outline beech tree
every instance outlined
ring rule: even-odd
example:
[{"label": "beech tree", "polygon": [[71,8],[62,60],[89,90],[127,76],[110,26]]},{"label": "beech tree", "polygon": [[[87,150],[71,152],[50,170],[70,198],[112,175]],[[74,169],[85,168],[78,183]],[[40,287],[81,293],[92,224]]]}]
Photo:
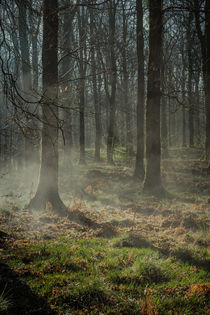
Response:
[{"label": "beech tree", "polygon": [[49,202],[54,211],[55,211],[62,215],[66,215],[66,210],[65,206],[61,200],[58,191],[58,131],[59,127],[57,99],[58,99],[58,0],[43,0],[43,35],[42,58],[43,76],[42,80],[43,85],[42,112],[43,120],[41,148],[41,162],[38,187],[34,198],[30,201],[29,208],[36,209],[45,209]]},{"label": "beech tree", "polygon": [[137,103],[137,149],[136,158],[135,169],[134,176],[142,178],[144,177],[144,84],[144,48],[143,25],[143,16],[142,1],[136,0],[137,20],[137,26],[136,30],[137,34],[137,47],[138,69],[138,80]]},{"label": "beech tree", "polygon": [[109,95],[108,93],[109,107],[109,120],[108,124],[107,147],[107,160],[109,164],[113,164],[114,163],[113,159],[114,145],[115,127],[116,105],[116,94],[117,76],[116,55],[115,46],[115,42],[116,20],[116,16],[117,2],[114,0],[109,0],[109,8],[108,6],[109,12],[109,46],[110,52],[109,50],[110,58],[110,81],[111,91]]},{"label": "beech tree", "polygon": [[162,0],[150,0],[149,3],[149,50],[148,73],[147,93],[146,116],[146,164],[144,184],[144,191],[147,192],[158,193],[162,193],[163,191],[161,180],[161,174],[160,167],[161,159],[160,136],[160,102],[161,98],[160,87],[160,72],[161,62],[162,40]]},{"label": "beech tree", "polygon": [[[205,18],[206,22],[205,27],[206,49],[206,57],[207,55],[206,62],[206,87],[205,91],[206,99],[206,135],[205,146],[206,158],[209,162],[210,160],[210,0],[206,0],[205,5]],[[210,162],[209,164],[209,169],[210,167]]]},{"label": "beech tree", "polygon": [[[18,8],[19,13],[18,15],[19,39],[21,56],[22,72],[22,94],[24,98],[24,99],[29,101],[31,100],[32,86],[32,77],[30,61],[29,45],[28,41],[27,26],[27,10],[26,1],[24,0],[20,1],[16,0]],[[31,133],[30,127],[31,121],[29,122],[27,121],[25,125],[28,128],[24,128],[25,132],[25,145],[24,149],[25,165],[26,169],[30,164],[31,155],[32,151],[32,148],[30,136],[30,131]]]}]

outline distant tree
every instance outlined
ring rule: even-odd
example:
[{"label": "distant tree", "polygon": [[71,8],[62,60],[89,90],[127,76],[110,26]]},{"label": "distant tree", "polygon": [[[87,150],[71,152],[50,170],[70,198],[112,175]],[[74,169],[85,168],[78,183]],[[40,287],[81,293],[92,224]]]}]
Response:
[{"label": "distant tree", "polygon": [[86,10],[84,6],[83,6],[79,8],[78,13],[78,21],[79,43],[80,48],[79,55],[79,73],[80,77],[79,84],[79,103],[80,125],[80,158],[79,163],[84,165],[85,161],[85,79],[87,67],[86,60],[87,49],[86,44],[87,24],[86,26],[87,19],[86,14]]},{"label": "distant tree", "polygon": [[126,13],[126,1],[122,0],[121,2],[122,10],[122,74],[123,100],[123,104],[125,113],[126,131],[126,150],[130,156],[131,155],[133,154],[133,138],[131,125],[132,121],[132,109],[129,94],[129,80],[128,59],[128,33],[129,29],[128,24],[128,16]]},{"label": "distant tree", "polygon": [[[206,125],[205,134],[205,158],[210,161],[210,113],[209,88],[209,64],[210,54],[209,45],[210,19],[210,2],[209,0],[205,0],[203,8],[203,1],[195,0],[194,1],[194,11],[197,34],[200,41],[202,61],[203,84],[204,88],[205,98]],[[203,16],[202,11],[204,7],[205,9],[205,19],[202,19]],[[202,20],[206,21],[205,22],[205,27],[202,26]]]},{"label": "distant tree", "polygon": [[191,32],[192,26],[193,14],[190,10],[188,17],[187,34],[187,44],[188,64],[188,92],[189,112],[189,143],[192,148],[194,145],[194,111],[193,94],[192,90],[193,86],[192,87],[193,81],[193,67],[192,48],[192,36]]},{"label": "distant tree", "polygon": [[95,117],[95,162],[99,162],[101,158],[100,154],[102,137],[102,133],[101,112],[101,106],[99,98],[99,83],[97,79],[96,72],[96,44],[95,31],[94,18],[94,14],[93,9],[90,9],[90,33],[91,53],[91,65],[92,85],[93,97],[94,101]]},{"label": "distant tree", "polygon": [[138,69],[138,79],[137,102],[137,148],[135,168],[134,174],[135,176],[144,179],[144,85],[145,87],[144,78],[144,48],[143,25],[143,17],[142,0],[136,0],[137,20],[137,26],[136,30],[137,34],[137,47]]},{"label": "distant tree", "polygon": [[144,192],[148,192],[158,194],[162,193],[163,191],[161,180],[161,172],[160,167],[161,159],[160,136],[160,101],[161,97],[160,88],[160,75],[162,43],[162,0],[150,0],[149,3],[149,54],[148,73],[147,96],[146,119],[146,169],[145,173],[144,186],[143,188]]},{"label": "distant tree", "polygon": [[[206,92],[205,90],[206,98],[206,137],[205,146],[206,158],[209,162],[210,160],[210,0],[206,0],[205,5],[205,10],[206,14],[205,18],[206,22],[205,28],[206,48]],[[210,163],[209,166],[210,168]]]},{"label": "distant tree", "polygon": [[[32,76],[30,60],[29,43],[28,39],[28,35],[27,28],[28,30],[27,19],[27,4],[26,0],[16,0],[18,8],[18,19],[19,35],[20,51],[21,55],[22,75],[22,95],[25,100],[31,102],[32,84]],[[30,165],[32,153],[32,149],[31,136],[30,137],[31,132],[30,128],[31,119],[25,123],[24,133],[25,137],[24,159],[26,169]]]},{"label": "distant tree", "polygon": [[29,208],[38,209],[45,209],[48,202],[52,206],[53,210],[62,215],[66,214],[66,209],[60,198],[58,191],[58,131],[59,127],[58,112],[58,106],[57,102],[58,94],[58,0],[43,0],[43,38],[42,55],[43,77],[42,117],[43,121],[44,121],[42,129],[41,156],[41,163],[38,188],[34,198],[30,201]]},{"label": "distant tree", "polygon": [[109,5],[108,9],[109,15],[109,44],[110,66],[110,83],[111,91],[109,95],[108,94],[109,106],[109,119],[108,124],[107,147],[107,160],[109,164],[113,164],[114,163],[113,159],[114,145],[114,139],[116,109],[116,95],[117,75],[116,54],[115,47],[116,17],[117,1],[115,0],[109,0]]}]

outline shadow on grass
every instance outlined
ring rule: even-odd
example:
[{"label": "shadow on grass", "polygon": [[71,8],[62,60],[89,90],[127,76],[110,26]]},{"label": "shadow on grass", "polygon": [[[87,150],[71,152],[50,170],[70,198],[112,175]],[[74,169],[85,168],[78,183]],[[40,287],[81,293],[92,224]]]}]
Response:
[{"label": "shadow on grass", "polygon": [[167,282],[171,279],[165,275],[159,267],[156,266],[149,263],[150,264],[142,264],[138,274],[136,275],[121,275],[116,273],[112,275],[111,274],[110,280],[114,283],[118,285],[124,284],[128,285],[132,284],[135,286],[142,286],[144,287],[148,285],[154,284],[158,284],[162,283]]},{"label": "shadow on grass", "polygon": [[194,256],[190,250],[180,248],[168,254],[171,256],[173,256],[177,259],[180,260],[185,263],[189,263],[188,264],[204,270],[208,272],[210,272],[210,261],[206,259],[205,260]]},{"label": "shadow on grass", "polygon": [[121,248],[125,247],[134,248],[146,248],[155,249],[155,248],[150,241],[146,240],[146,239],[139,235],[132,234],[128,236],[128,237],[121,240],[114,245],[116,247]]},{"label": "shadow on grass", "polygon": [[161,255],[165,256],[166,257],[175,257],[176,259],[188,264],[204,270],[208,272],[210,272],[210,264],[209,260],[200,258],[195,256],[190,250],[184,248],[180,248],[173,251],[171,251],[165,248],[158,248],[154,247],[152,243],[148,240],[139,235],[134,235],[132,234],[127,237],[117,242],[114,246],[120,248],[126,247],[133,248],[149,248],[156,251],[159,251]]},{"label": "shadow on grass", "polygon": [[16,273],[11,270],[7,264],[0,262],[0,294],[5,296],[9,303],[7,311],[2,311],[2,313],[0,309],[0,314],[14,315],[34,314],[36,315],[55,314],[50,308],[46,301],[41,297],[37,296],[30,288],[30,287],[25,284],[21,281]]}]

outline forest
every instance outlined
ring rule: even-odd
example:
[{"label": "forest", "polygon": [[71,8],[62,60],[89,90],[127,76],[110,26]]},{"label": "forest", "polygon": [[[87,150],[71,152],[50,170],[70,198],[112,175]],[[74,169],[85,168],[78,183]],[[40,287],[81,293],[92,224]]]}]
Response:
[{"label": "forest", "polygon": [[0,314],[10,315],[81,314],[104,314],[181,315],[210,314],[210,217],[210,0],[0,0],[0,290]]}]

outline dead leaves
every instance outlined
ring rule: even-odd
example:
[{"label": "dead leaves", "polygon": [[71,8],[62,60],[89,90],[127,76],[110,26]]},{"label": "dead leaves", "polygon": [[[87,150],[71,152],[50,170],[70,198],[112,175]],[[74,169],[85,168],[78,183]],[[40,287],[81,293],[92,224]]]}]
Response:
[{"label": "dead leaves", "polygon": [[206,295],[210,293],[210,283],[205,283],[207,284],[192,284],[189,288],[186,293],[186,297],[190,297],[194,295],[202,295],[202,294]]}]

